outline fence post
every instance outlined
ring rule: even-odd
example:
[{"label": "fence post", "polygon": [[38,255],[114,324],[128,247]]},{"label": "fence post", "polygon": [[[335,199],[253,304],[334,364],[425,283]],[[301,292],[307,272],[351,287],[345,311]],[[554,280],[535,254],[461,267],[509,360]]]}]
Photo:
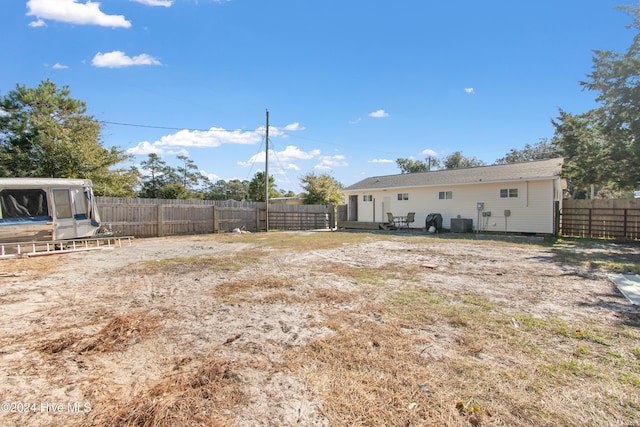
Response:
[{"label": "fence post", "polygon": [[258,207],[256,207],[256,231],[261,231],[260,224],[260,208]]},{"label": "fence post", "polygon": [[214,203],[213,207],[212,216],[213,222],[212,227],[213,225],[213,233],[217,233],[219,230],[219,224],[217,207]]},{"label": "fence post", "polygon": [[[198,232],[209,233],[212,226],[214,234],[221,232],[222,226],[234,220],[252,228],[250,223],[253,221],[257,230],[264,231],[266,213],[263,202],[246,202],[218,201],[214,203],[179,202],[181,201],[113,198],[96,198],[103,222],[114,226],[114,232],[134,235],[140,237],[167,237],[171,235]],[[288,206],[286,210],[276,209],[269,213],[273,224],[279,229],[293,229],[326,228],[328,219],[330,228],[335,228],[339,217],[332,205],[318,206],[299,205],[301,206]],[[629,208],[627,230],[628,234],[637,233],[634,228],[638,222],[635,208]],[[210,213],[203,216],[207,209]],[[152,229],[155,222],[156,230]],[[341,211],[346,213],[346,208]],[[209,226],[205,225],[209,220]]]},{"label": "fence post", "polygon": [[555,237],[559,237],[560,229],[561,213],[560,206],[560,201],[556,201],[555,204],[554,226],[554,235]]},{"label": "fence post", "polygon": [[333,205],[329,205],[329,222],[330,230],[332,230],[332,231],[337,228],[336,219],[336,207]]},{"label": "fence post", "polygon": [[158,204],[157,207],[157,215],[158,221],[157,225],[158,231],[158,237],[163,237],[164,235],[164,230],[163,226],[164,222],[164,207],[162,204]]}]

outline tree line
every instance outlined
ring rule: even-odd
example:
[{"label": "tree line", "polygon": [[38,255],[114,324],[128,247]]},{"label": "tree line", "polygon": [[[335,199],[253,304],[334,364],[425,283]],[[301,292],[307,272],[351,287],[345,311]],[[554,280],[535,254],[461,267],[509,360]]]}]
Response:
[{"label": "tree line", "polygon": [[[101,123],[87,113],[86,103],[71,97],[68,86],[58,88],[49,78],[34,88],[18,85],[0,99],[0,177],[59,177],[92,179],[96,195],[124,197],[222,199],[265,201],[265,174],[258,171],[251,180],[210,181],[187,156],[177,156],[182,164],[176,168],[167,165],[157,154],[151,154],[137,167],[124,168],[121,164],[132,157],[116,147],[104,148],[101,136]],[[636,31],[631,45],[623,54],[601,49],[594,51],[593,68],[586,81],[579,82],[583,88],[597,92],[599,107],[583,113],[573,114],[560,109],[557,117],[551,121],[556,130],[552,139],[543,139],[519,149],[512,149],[493,164],[501,164],[564,157],[563,177],[567,179],[572,197],[624,197],[640,187],[640,6],[618,7],[633,18],[630,28]],[[306,203],[340,204],[342,184],[329,175],[310,173],[300,179]],[[398,157],[396,163],[402,173],[482,166],[485,162],[457,151],[442,159],[427,157],[424,161]],[[269,175],[269,197],[294,196],[294,192],[278,190]]]},{"label": "tree line", "polygon": [[[234,179],[229,181],[219,180],[212,182],[207,176],[200,172],[198,167],[192,159],[182,154],[176,157],[183,164],[175,168],[170,166],[155,153],[149,153],[147,159],[140,163],[140,167],[146,173],[139,178],[140,188],[135,195],[144,198],[181,199],[201,199],[214,200],[265,201],[265,181],[263,172],[257,172],[252,180],[242,180]],[[269,197],[291,197],[296,195],[292,192],[282,193],[275,188],[273,177],[270,177],[269,188]]]},{"label": "tree line", "polygon": [[[443,169],[453,169],[486,166],[485,162],[474,157],[467,157],[463,155],[461,151],[456,151],[442,159],[431,157],[426,158],[425,161],[409,159],[410,158],[397,158],[396,163],[402,173],[428,172]],[[501,164],[514,163],[538,160],[562,157],[562,153],[561,149],[543,137],[536,144],[526,144],[524,148],[520,149],[512,149],[503,157],[497,159],[493,164]]]}]

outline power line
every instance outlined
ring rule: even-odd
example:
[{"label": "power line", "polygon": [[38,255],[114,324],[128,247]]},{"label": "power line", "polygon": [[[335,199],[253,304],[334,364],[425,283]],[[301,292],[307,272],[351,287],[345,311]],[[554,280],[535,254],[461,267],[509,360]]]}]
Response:
[{"label": "power line", "polygon": [[173,127],[161,126],[149,125],[137,124],[99,120],[100,123],[114,125],[123,126],[144,128],[181,131],[180,130],[198,131],[203,132],[231,132],[228,130],[223,128],[217,129],[209,128],[211,129],[203,129],[183,127]]},{"label": "power line", "polygon": [[[213,128],[206,129],[183,127],[162,126],[117,122],[102,120],[98,120],[100,123],[112,125],[133,127],[142,128],[167,130],[178,131],[185,130],[203,132],[234,132],[223,128],[217,129],[211,129]],[[309,141],[324,145],[347,149],[354,149],[354,147],[346,145],[329,142],[300,136],[299,135],[289,134],[290,138],[294,140],[296,139]],[[397,153],[384,150],[374,149],[369,148],[365,150],[361,148],[360,149],[356,148],[357,151],[375,152],[382,154],[391,154],[396,155]],[[251,132],[251,130],[243,130],[243,132]]]},{"label": "power line", "polygon": [[254,159],[248,172],[246,180],[248,181],[252,171],[257,162],[259,153],[260,153],[262,146],[262,145],[265,141],[265,136],[264,134],[261,140],[260,146],[258,147],[258,151],[254,157]]},{"label": "power line", "polygon": [[274,145],[273,150],[273,154],[280,168],[280,169],[289,182],[293,182],[292,181],[291,177],[287,174],[287,171],[280,160],[277,154],[277,152],[275,148],[275,144],[272,145]]},{"label": "power line", "polygon": [[[160,126],[128,123],[99,120],[100,123],[113,125],[133,127],[179,131],[184,130],[206,132],[233,132],[223,128],[217,129],[206,129],[182,127]],[[321,144],[333,146],[341,148],[346,148],[353,149],[353,147],[351,146],[340,144],[299,136],[300,135],[289,134],[290,138],[309,141]],[[377,150],[372,150],[380,153],[391,154],[390,152]]]}]

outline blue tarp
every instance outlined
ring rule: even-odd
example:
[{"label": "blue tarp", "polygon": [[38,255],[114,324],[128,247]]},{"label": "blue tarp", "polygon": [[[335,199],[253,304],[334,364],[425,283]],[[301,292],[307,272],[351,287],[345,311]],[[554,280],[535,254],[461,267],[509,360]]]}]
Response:
[{"label": "blue tarp", "polygon": [[35,217],[30,217],[8,218],[0,218],[0,226],[5,225],[18,225],[27,223],[42,222],[51,222],[52,218],[49,216],[39,216]]}]

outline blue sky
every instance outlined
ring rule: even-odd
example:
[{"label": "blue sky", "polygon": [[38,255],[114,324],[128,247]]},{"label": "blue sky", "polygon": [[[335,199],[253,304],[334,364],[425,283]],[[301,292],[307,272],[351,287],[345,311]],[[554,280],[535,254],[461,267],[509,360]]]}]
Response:
[{"label": "blue sky", "polygon": [[106,147],[116,146],[135,155],[136,165],[154,151],[173,167],[180,165],[175,156],[186,153],[211,180],[249,179],[264,168],[264,130],[266,109],[270,114],[270,172],[280,190],[300,191],[300,177],[310,172],[328,173],[347,186],[369,176],[400,173],[394,160],[401,157],[424,160],[428,156],[443,158],[455,151],[491,163],[511,150],[554,136],[551,122],[559,108],[576,114],[595,107],[596,93],[584,91],[579,84],[591,72],[593,50],[625,51],[635,32],[626,28],[632,18],[614,8],[621,0],[456,1],[404,0],[104,0],[98,3],[81,0],[13,0],[0,2],[0,22],[4,36],[0,75],[0,97],[21,84],[33,87],[48,77],[60,87],[68,85],[74,98],[86,101],[89,113],[104,123],[103,142]]}]

